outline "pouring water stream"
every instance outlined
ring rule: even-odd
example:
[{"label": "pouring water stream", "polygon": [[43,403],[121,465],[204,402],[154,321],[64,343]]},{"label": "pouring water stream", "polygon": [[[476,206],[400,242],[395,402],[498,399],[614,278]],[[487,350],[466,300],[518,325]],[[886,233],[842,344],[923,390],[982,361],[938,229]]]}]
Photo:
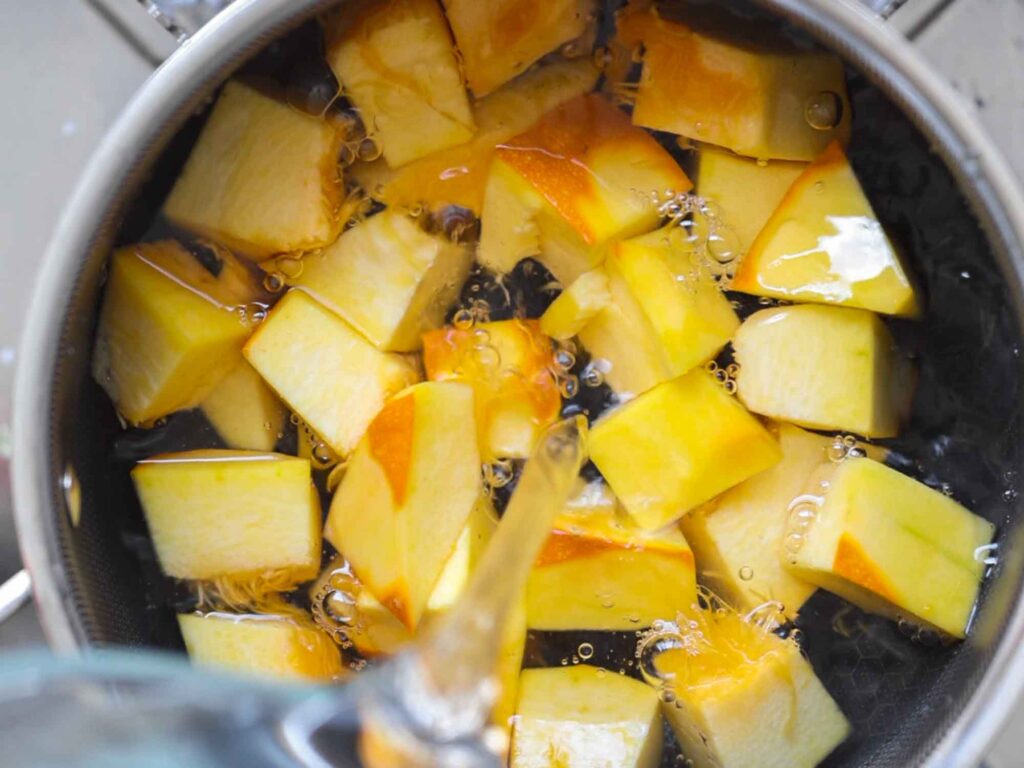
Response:
[{"label": "pouring water stream", "polygon": [[[489,737],[488,718],[500,689],[494,675],[506,618],[524,591],[527,575],[548,534],[555,516],[565,507],[585,459],[586,420],[580,416],[558,422],[547,431],[531,457],[493,537],[461,600],[423,641],[379,669],[361,676],[346,689],[346,700],[355,702],[361,729],[361,758],[371,768],[438,766],[449,768],[499,766],[501,745]],[[281,723],[281,735],[291,752],[308,766],[327,766],[332,763],[316,747],[319,730],[331,727],[332,720],[344,707],[344,703],[316,698],[310,707],[300,706]]]}]

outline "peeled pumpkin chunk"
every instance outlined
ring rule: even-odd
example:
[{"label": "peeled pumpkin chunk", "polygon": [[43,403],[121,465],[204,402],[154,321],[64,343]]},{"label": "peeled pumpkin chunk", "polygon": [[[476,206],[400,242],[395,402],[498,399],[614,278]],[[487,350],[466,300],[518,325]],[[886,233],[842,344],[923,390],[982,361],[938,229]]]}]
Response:
[{"label": "peeled pumpkin chunk", "polygon": [[334,497],[325,526],[325,537],[348,559],[360,581],[410,630],[415,629],[427,608],[429,599],[482,491],[472,387],[458,382],[426,382],[417,384],[391,399],[370,425],[352,459]]},{"label": "peeled pumpkin chunk", "polygon": [[617,16],[619,39],[628,46],[643,45],[643,68],[635,98],[633,121],[636,125],[677,134],[698,141],[714,144],[755,159],[811,161],[832,141],[849,141],[852,114],[841,60],[831,53],[763,46],[763,30],[751,29],[745,41],[732,19],[728,26],[695,18],[691,24],[663,17],[658,6],[647,8],[634,2]]},{"label": "peeled pumpkin chunk", "polygon": [[570,509],[558,516],[527,581],[527,623],[530,628],[545,630],[632,630],[650,625],[658,619],[674,620],[678,614],[692,609],[697,603],[694,556],[678,528],[668,527],[652,532],[638,528],[627,516],[619,514],[614,504]]},{"label": "peeled pumpkin chunk", "polygon": [[[791,500],[802,493],[809,477],[836,449],[836,438],[811,433],[789,424],[780,424],[775,428],[783,459],[774,466],[734,487],[683,517],[680,525],[697,558],[701,580],[740,612],[748,612],[769,601],[780,603],[782,612],[790,619],[795,618],[800,608],[816,589],[815,584],[799,579],[784,567],[783,543]],[[839,448],[846,450],[840,439]]]},{"label": "peeled pumpkin chunk", "polygon": [[522,672],[512,741],[510,763],[511,768],[592,768],[597,765],[617,768],[655,768],[661,759],[662,743],[662,728],[657,691],[648,685],[616,673],[588,665],[576,665],[567,667],[528,669]]},{"label": "peeled pumpkin chunk", "polygon": [[909,413],[915,377],[910,361],[900,355],[887,328],[875,314],[863,310],[815,305],[797,305],[762,310],[747,318],[732,341],[739,370],[736,381],[740,400],[751,410],[762,415],[814,429],[847,431],[874,438],[895,437]]},{"label": "peeled pumpkin chunk", "polygon": [[471,328],[445,327],[425,334],[423,338],[425,371],[428,379],[434,381],[461,381],[472,385],[475,392],[476,417],[481,449],[486,459],[528,457],[541,432],[557,418],[561,405],[560,391],[551,369],[553,362],[553,349],[550,339],[543,335],[536,320],[513,319],[478,324]]},{"label": "peeled pumpkin chunk", "polygon": [[360,113],[364,126],[378,143],[388,164],[397,167],[439,150],[466,142],[472,138],[476,128],[446,21],[437,0],[352,0],[328,17],[326,24],[327,60],[346,94]]},{"label": "peeled pumpkin chunk", "polygon": [[596,13],[595,0],[487,0],[443,0],[447,17],[460,52],[463,67],[469,86],[477,96],[486,95],[521,73],[543,55],[582,35]]},{"label": "peeled pumpkin chunk", "polygon": [[658,529],[718,494],[779,462],[783,456],[773,436],[705,370],[697,369],[655,387],[599,419],[590,432],[591,458],[631,517],[643,528]]},{"label": "peeled pumpkin chunk", "polygon": [[281,580],[296,584],[314,577],[320,564],[321,536],[320,504],[312,482],[309,461],[281,454],[210,449],[158,455],[136,464],[131,474],[163,572],[168,576],[184,579],[201,579],[259,577],[271,571],[281,572]]},{"label": "peeled pumpkin chunk", "polygon": [[391,169],[383,158],[369,162],[356,162],[348,171],[372,197],[392,207],[423,205],[435,210],[451,204],[464,207],[480,215],[488,171],[497,146],[529,128],[545,113],[558,105],[592,89],[600,74],[588,58],[541,65],[525,73],[472,105],[477,131],[469,142],[432,153],[397,169]]},{"label": "peeled pumpkin chunk", "polygon": [[921,312],[910,276],[899,255],[883,229],[840,145],[833,142],[793,183],[749,249],[736,274],[731,287],[737,291],[795,301],[843,305],[904,317],[917,317]]},{"label": "peeled pumpkin chunk", "polygon": [[230,448],[263,451],[272,451],[283,432],[288,413],[281,401],[248,362],[238,353],[236,366],[216,386],[202,402],[201,409],[220,437]]},{"label": "peeled pumpkin chunk", "polygon": [[639,394],[662,382],[680,375],[718,354],[739,326],[739,320],[708,268],[689,259],[685,244],[688,232],[680,226],[670,226],[641,236],[613,244],[604,265],[612,300],[578,334],[591,356],[611,363],[604,377],[617,392]]},{"label": "peeled pumpkin chunk", "polygon": [[394,211],[386,210],[349,228],[336,242],[319,252],[307,255],[302,261],[302,270],[288,283],[301,287],[363,334],[378,349],[389,351],[414,351],[420,347],[422,332],[442,325],[447,308],[456,299],[471,265],[472,257],[468,249],[441,235],[426,233],[409,217]]},{"label": "peeled pumpkin chunk", "polygon": [[346,456],[354,450],[359,440],[388,397],[418,380],[419,374],[414,363],[402,355],[378,351],[346,322],[304,292],[293,289],[277,304],[244,347],[245,357],[282,399],[339,455]]},{"label": "peeled pumpkin chunk", "polygon": [[661,217],[652,193],[687,192],[693,185],[671,156],[650,134],[632,125],[627,116],[599,94],[588,94],[559,105],[540,119],[534,126],[498,147],[485,192],[478,257],[481,263],[499,272],[508,272],[523,258],[534,255],[565,285],[603,261],[608,242],[646,232],[655,227]]},{"label": "peeled pumpkin chunk", "polygon": [[688,631],[700,632],[700,642],[661,652],[653,660],[663,691],[663,711],[687,758],[698,768],[814,768],[850,734],[850,725],[817,677],[794,641],[779,638],[767,627],[752,623],[728,608],[694,614],[696,629],[683,629],[684,642]]},{"label": "peeled pumpkin chunk", "polygon": [[794,182],[808,166],[804,163],[775,160],[764,163],[702,144],[697,153],[696,194],[717,206],[721,240],[739,257],[745,255]]},{"label": "peeled pumpkin chunk", "polygon": [[565,289],[546,310],[540,320],[541,331],[553,339],[567,340],[577,335],[587,324],[593,318],[613,300],[608,287],[607,273],[599,268],[582,274]]},{"label": "peeled pumpkin chunk", "polygon": [[252,329],[237,311],[259,296],[258,286],[244,266],[227,253],[223,253],[218,277],[204,267],[188,250],[173,240],[125,246],[113,254],[98,326],[92,364],[93,377],[105,389],[120,414],[131,424],[145,425],[173,412],[198,406],[238,361],[238,351]]},{"label": "peeled pumpkin chunk", "polygon": [[164,213],[175,225],[210,238],[255,260],[280,252],[300,251],[320,247],[334,240],[342,224],[335,213],[343,197],[341,175],[337,161],[343,137],[326,121],[301,113],[237,81],[227,82],[164,207]]},{"label": "peeled pumpkin chunk", "polygon": [[867,611],[895,618],[903,617],[956,638],[965,637],[985,568],[985,552],[993,537],[994,526],[940,492],[869,458],[850,458],[837,465],[825,465],[808,480],[805,495],[793,500],[784,544],[788,567],[796,576],[835,593]]},{"label": "peeled pumpkin chunk", "polygon": [[292,680],[329,681],[341,675],[343,668],[338,647],[326,634],[303,618],[273,615],[236,615],[225,613],[178,614],[178,623],[190,657],[194,664],[216,667],[235,672]]},{"label": "peeled pumpkin chunk", "polygon": [[[415,635],[362,584],[343,555],[339,555],[325,570],[308,592],[316,605],[318,594],[338,593],[338,599],[324,599],[325,608],[333,615],[343,615],[349,619],[344,628],[345,636],[363,656],[391,655],[413,639]],[[488,496],[482,493],[468,519],[428,599],[423,623],[451,607],[457,601],[488,544],[496,524],[496,517]]]}]

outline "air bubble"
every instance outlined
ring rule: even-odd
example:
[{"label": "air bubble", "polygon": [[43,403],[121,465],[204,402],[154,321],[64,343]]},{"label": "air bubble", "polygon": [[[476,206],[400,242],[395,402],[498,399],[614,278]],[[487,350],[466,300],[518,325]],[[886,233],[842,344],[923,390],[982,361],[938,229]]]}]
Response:
[{"label": "air bubble", "polygon": [[811,97],[806,103],[804,114],[807,124],[815,130],[826,131],[835,129],[841,122],[843,114],[843,103],[841,98],[837,93],[830,91],[822,91]]},{"label": "air bubble", "polygon": [[335,458],[330,448],[323,442],[318,442],[313,445],[311,454],[314,462],[317,466],[317,468],[324,469],[335,463]]},{"label": "air bubble", "polygon": [[579,658],[584,661],[588,661],[594,656],[595,650],[593,645],[588,642],[583,642],[578,646],[577,651]]},{"label": "air bubble", "polygon": [[559,379],[558,384],[560,393],[564,399],[573,399],[579,392],[579,379],[574,375],[569,375]]},{"label": "air bubble", "polygon": [[456,329],[463,330],[469,330],[475,325],[475,319],[471,310],[465,308],[461,308],[453,314],[452,323]]},{"label": "air bubble", "polygon": [[276,271],[266,275],[263,281],[263,285],[266,290],[271,293],[277,293],[284,289],[285,285],[285,276]]},{"label": "air bubble", "polygon": [[302,259],[287,256],[283,256],[276,259],[275,263],[278,271],[289,279],[295,279],[301,276],[304,266]]},{"label": "air bubble", "polygon": [[576,362],[575,356],[569,349],[561,348],[554,353],[554,362],[555,366],[563,371],[568,371],[572,369]]},{"label": "air bubble", "polygon": [[976,548],[973,553],[973,557],[976,562],[982,563],[988,566],[995,566],[998,562],[998,551],[999,547],[998,543],[990,543]]},{"label": "air bubble", "polygon": [[742,566],[739,570],[739,578],[743,581],[748,581],[752,580],[754,576],[754,572],[752,567],[748,566]]},{"label": "air bubble", "polygon": [[601,386],[604,382],[604,374],[592,363],[587,365],[581,373],[580,380],[585,387],[594,388]]},{"label": "air bubble", "polygon": [[378,159],[382,156],[382,147],[379,141],[373,136],[367,134],[359,143],[356,149],[356,154],[359,160],[366,162],[371,162]]},{"label": "air bubble", "polygon": [[493,462],[484,464],[482,468],[484,483],[491,488],[501,488],[507,485],[513,479],[513,468],[511,462],[506,459],[500,459]]}]

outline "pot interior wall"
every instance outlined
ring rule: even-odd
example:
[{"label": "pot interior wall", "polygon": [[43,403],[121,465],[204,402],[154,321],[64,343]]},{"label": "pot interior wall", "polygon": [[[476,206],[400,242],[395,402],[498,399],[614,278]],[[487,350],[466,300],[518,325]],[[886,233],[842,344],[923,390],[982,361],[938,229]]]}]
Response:
[{"label": "pot interior wall", "polygon": [[[854,735],[826,764],[830,766],[915,765],[952,723],[988,665],[1020,590],[1022,533],[1018,516],[1021,322],[994,254],[953,178],[928,142],[888,99],[851,69],[850,83],[855,112],[851,157],[882,222],[905,251],[926,298],[926,315],[920,322],[889,321],[902,347],[917,357],[921,373],[912,421],[903,438],[883,442],[892,452],[888,462],[936,487],[946,484],[956,499],[998,525],[1001,557],[986,585],[972,638],[959,646],[941,647],[915,642],[892,623],[866,614],[821,591],[806,606],[799,621],[805,650],[825,684],[854,725]],[[74,466],[82,492],[81,522],[72,527],[60,501],[54,505],[68,587],[67,606],[79,616],[83,635],[89,644],[182,648],[173,610],[190,608],[189,591],[161,576],[127,472],[137,459],[161,450],[220,445],[217,436],[196,412],[174,415],[154,431],[123,431],[109,401],[87,372],[99,293],[96,269],[86,268],[67,312],[62,350],[54,376],[52,414],[41,416],[52,438],[53,498],[61,501],[61,478],[66,466]],[[159,207],[196,137],[203,116],[191,118],[154,163],[143,187],[126,191],[132,200],[111,237],[117,244],[165,233],[157,217]],[[580,634],[532,635],[527,664],[555,664],[580,643]],[[273,43],[259,65],[287,60],[316,36],[316,27],[305,26],[288,41]],[[632,658],[632,634],[603,647],[620,649],[621,658]]]}]

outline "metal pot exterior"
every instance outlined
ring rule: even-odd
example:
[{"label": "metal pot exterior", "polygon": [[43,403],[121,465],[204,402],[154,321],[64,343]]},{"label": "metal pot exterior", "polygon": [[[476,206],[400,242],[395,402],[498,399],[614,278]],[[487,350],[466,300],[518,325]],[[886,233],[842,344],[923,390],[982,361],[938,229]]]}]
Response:
[{"label": "metal pot exterior", "polygon": [[[58,422],[54,410],[55,370],[69,356],[88,356],[88,329],[75,326],[75,307],[94,307],[110,243],[132,195],[165,145],[189,116],[230,72],[266,43],[333,4],[336,0],[239,0],[202,29],[154,73],[126,109],[88,165],[48,249],[34,291],[31,310],[21,344],[22,356],[15,383],[13,484],[16,520],[23,559],[31,574],[41,621],[54,649],[71,653],[89,644],[88,634],[75,610],[71,583],[62,554],[58,521],[65,513],[60,479],[65,466],[60,438],[75,426]],[[757,0],[762,5],[792,20],[851,61],[911,119],[944,159],[971,203],[990,241],[1013,299],[1019,325],[1024,317],[1024,201],[1011,172],[976,120],[963,109],[957,95],[928,68],[909,42],[850,0]],[[1001,626],[1002,637],[988,669],[945,733],[934,736],[927,766],[967,766],[976,764],[1024,685],[1024,654],[1017,651],[1024,641],[1024,604],[1019,583],[1005,585],[1003,603],[1009,617]]]}]

